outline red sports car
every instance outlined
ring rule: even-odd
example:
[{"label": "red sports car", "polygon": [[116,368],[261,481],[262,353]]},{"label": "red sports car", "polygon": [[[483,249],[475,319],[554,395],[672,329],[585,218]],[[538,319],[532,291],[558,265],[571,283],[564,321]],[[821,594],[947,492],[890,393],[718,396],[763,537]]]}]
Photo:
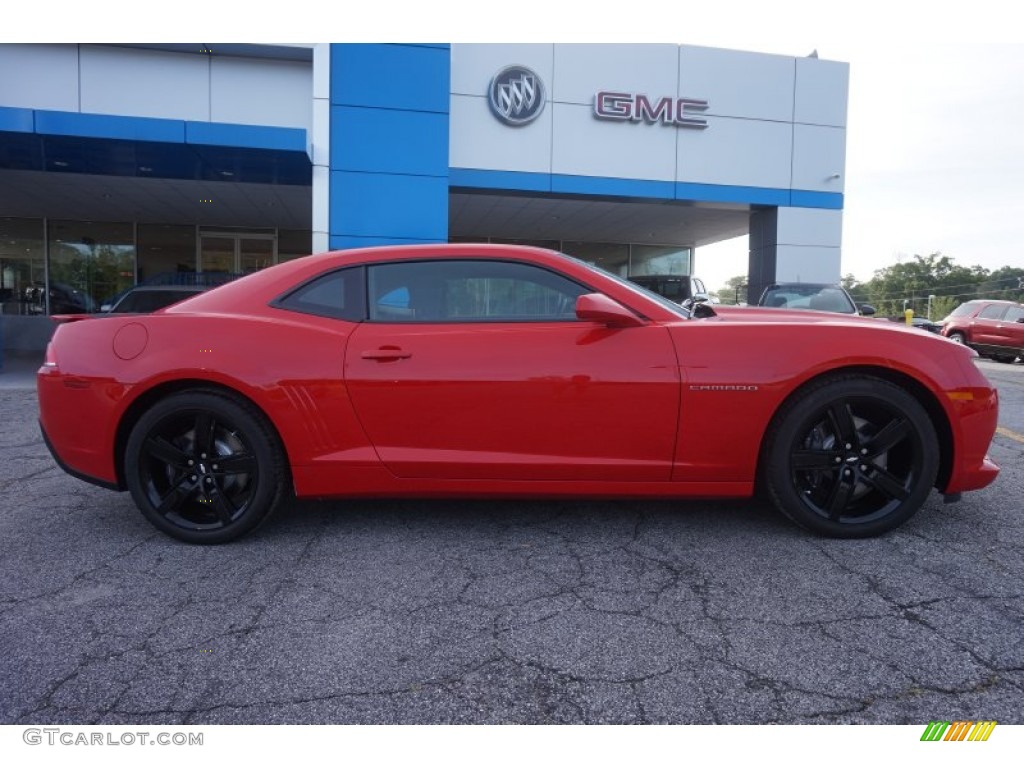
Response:
[{"label": "red sports car", "polygon": [[58,463],[79,478],[131,494],[144,515],[159,529],[182,540],[203,544],[229,541],[255,528],[289,492],[301,497],[745,497],[762,488],[782,512],[814,532],[839,537],[875,536],[908,520],[935,487],[949,499],[992,483],[999,469],[985,455],[996,428],[997,394],[973,363],[975,352],[945,339],[866,319],[816,312],[703,306],[691,312],[609,273],[549,250],[497,245],[433,245],[352,250],[312,256],[273,267],[146,316],[69,316],[57,329],[37,378],[43,434]]}]

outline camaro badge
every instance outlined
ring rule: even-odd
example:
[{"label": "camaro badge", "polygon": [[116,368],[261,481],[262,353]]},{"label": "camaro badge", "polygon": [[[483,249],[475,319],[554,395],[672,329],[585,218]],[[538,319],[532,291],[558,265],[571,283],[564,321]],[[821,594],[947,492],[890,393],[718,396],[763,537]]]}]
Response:
[{"label": "camaro badge", "polygon": [[758,391],[758,385],[744,385],[692,385],[688,388],[692,391]]}]

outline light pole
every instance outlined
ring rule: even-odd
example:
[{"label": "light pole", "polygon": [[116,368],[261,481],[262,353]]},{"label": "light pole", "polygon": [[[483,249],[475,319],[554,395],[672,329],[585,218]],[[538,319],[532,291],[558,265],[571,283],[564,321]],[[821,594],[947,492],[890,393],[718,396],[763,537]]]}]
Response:
[{"label": "light pole", "polygon": [[933,294],[929,294],[928,298],[927,307],[927,316],[928,320],[933,319],[931,318],[932,302],[937,297]]}]

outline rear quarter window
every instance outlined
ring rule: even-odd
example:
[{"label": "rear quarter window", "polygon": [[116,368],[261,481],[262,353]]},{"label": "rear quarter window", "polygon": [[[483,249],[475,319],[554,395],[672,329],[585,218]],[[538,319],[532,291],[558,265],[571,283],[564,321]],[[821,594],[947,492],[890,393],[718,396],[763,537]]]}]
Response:
[{"label": "rear quarter window", "polygon": [[337,319],[359,322],[365,319],[365,270],[362,266],[347,268],[330,272],[309,280],[271,303],[276,308]]}]

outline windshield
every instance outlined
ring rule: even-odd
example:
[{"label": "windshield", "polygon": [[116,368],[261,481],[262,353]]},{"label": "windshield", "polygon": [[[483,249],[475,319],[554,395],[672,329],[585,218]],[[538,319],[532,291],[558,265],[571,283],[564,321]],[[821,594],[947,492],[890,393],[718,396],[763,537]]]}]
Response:
[{"label": "windshield", "polygon": [[978,302],[966,302],[955,308],[947,317],[960,317],[968,314],[978,306]]},{"label": "windshield", "polygon": [[562,255],[569,259],[606,278],[611,278],[623,287],[634,293],[642,296],[647,299],[655,301],[662,306],[670,310],[680,317],[687,318],[691,316],[690,312],[678,304],[658,294],[604,269],[564,253]]},{"label": "windshield", "polygon": [[766,290],[759,303],[762,306],[792,309],[804,309],[853,314],[857,314],[857,308],[844,290],[838,287],[807,284],[777,285]]}]

